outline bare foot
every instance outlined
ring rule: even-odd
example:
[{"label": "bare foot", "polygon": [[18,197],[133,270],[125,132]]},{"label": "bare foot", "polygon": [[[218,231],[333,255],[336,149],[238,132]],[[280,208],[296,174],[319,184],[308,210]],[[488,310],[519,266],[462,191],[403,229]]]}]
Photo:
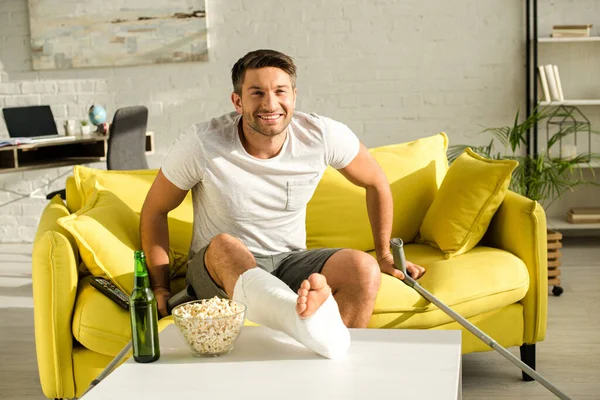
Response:
[{"label": "bare foot", "polygon": [[313,273],[307,279],[303,281],[299,290],[297,291],[299,296],[297,300],[296,311],[301,318],[307,318],[313,315],[317,310],[327,299],[331,293],[331,289],[328,285],[325,276],[317,273]]}]

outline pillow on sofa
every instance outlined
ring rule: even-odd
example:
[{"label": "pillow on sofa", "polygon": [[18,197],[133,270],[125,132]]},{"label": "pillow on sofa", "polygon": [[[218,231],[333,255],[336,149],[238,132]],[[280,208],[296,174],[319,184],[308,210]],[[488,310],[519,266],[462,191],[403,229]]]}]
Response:
[{"label": "pillow on sofa", "polygon": [[[447,137],[443,132],[433,136],[420,139],[411,142],[380,147],[369,150],[384,171],[390,184],[394,203],[394,216],[392,232],[393,237],[401,237],[405,243],[413,241],[419,231],[423,218],[434,198],[448,167],[446,155]],[[375,248],[366,207],[365,190],[349,182],[343,175],[330,166],[325,172],[312,198],[308,204],[306,222],[307,248],[330,247],[343,247],[367,251]]]},{"label": "pillow on sofa", "polygon": [[519,162],[512,160],[492,160],[479,156],[469,148],[454,161],[450,167],[434,200],[426,214],[420,229],[420,235],[417,241],[421,243],[426,243],[445,252],[447,258],[465,253],[474,247],[481,239],[485,233],[494,214],[502,202],[509,186],[511,175]]},{"label": "pillow on sofa", "polygon": [[[75,166],[73,172],[75,185],[83,207],[94,195],[100,187],[113,193],[135,212],[140,213],[147,194],[159,170],[103,170],[80,166]],[[180,205],[169,213],[169,229],[170,247],[178,254],[187,254],[191,241],[193,226],[193,206],[190,191]]]},{"label": "pillow on sofa", "polygon": [[[131,293],[133,286],[133,252],[141,248],[139,229],[139,216],[113,193],[98,186],[97,191],[86,206],[75,213],[59,219],[58,223],[75,237],[81,257],[91,273],[96,276],[106,276],[126,293]],[[186,258],[187,254],[177,254],[171,249],[169,255],[171,271],[174,276],[174,259],[182,260]]]},{"label": "pillow on sofa", "polygon": [[97,183],[107,190],[113,193],[132,209],[139,214],[147,193],[151,186],[157,174],[157,170],[133,170],[129,171],[115,170],[102,170],[78,165],[73,168],[73,175],[77,190],[81,200],[81,205],[85,206],[95,193]]}]

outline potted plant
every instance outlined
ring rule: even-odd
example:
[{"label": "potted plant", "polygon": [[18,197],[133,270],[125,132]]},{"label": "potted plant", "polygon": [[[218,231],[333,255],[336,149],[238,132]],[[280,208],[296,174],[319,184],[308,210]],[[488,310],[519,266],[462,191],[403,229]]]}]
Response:
[{"label": "potted plant", "polygon": [[81,120],[81,131],[83,135],[87,135],[91,134],[91,126],[87,120]]},{"label": "potted plant", "polygon": [[[576,134],[583,129],[581,124],[575,123],[559,126],[558,130],[549,137],[545,148],[535,154],[527,154],[525,148],[530,130],[537,124],[551,116],[556,116],[556,111],[536,107],[531,114],[523,122],[519,123],[519,112],[517,112],[513,125],[501,127],[484,129],[481,133],[492,133],[492,138],[488,145],[481,146],[455,145],[449,147],[448,158],[451,163],[455,159],[468,147],[482,156],[493,159],[508,159],[517,160],[519,164],[513,173],[509,189],[542,204],[546,210],[563,194],[568,191],[572,191],[578,186],[588,184],[597,185],[594,178],[588,179],[584,178],[583,168],[589,167],[591,163],[600,159],[600,154],[589,153],[581,154],[571,154],[567,157],[560,157],[561,152],[556,149],[562,141]],[[564,291],[559,285],[560,281],[558,268],[560,264],[558,250],[562,236],[559,232],[548,230],[548,252],[549,284],[554,285],[553,292],[557,297]]]}]

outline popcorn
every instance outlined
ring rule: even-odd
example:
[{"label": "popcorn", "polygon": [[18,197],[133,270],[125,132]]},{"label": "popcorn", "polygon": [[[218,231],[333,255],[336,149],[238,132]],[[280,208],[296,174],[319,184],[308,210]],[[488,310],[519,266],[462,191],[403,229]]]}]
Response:
[{"label": "popcorn", "polygon": [[225,353],[231,350],[240,332],[244,322],[245,305],[232,300],[222,299],[215,296],[214,298],[189,302],[176,307],[172,312],[176,323],[192,351],[198,355],[216,355]]}]

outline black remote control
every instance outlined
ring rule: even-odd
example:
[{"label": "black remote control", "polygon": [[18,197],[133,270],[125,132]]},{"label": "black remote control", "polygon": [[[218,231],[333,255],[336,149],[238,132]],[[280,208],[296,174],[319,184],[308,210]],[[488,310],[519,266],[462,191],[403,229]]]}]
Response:
[{"label": "black remote control", "polygon": [[102,277],[90,276],[90,284],[112,300],[118,305],[125,310],[129,310],[129,296],[119,289],[118,287],[108,280]]}]

